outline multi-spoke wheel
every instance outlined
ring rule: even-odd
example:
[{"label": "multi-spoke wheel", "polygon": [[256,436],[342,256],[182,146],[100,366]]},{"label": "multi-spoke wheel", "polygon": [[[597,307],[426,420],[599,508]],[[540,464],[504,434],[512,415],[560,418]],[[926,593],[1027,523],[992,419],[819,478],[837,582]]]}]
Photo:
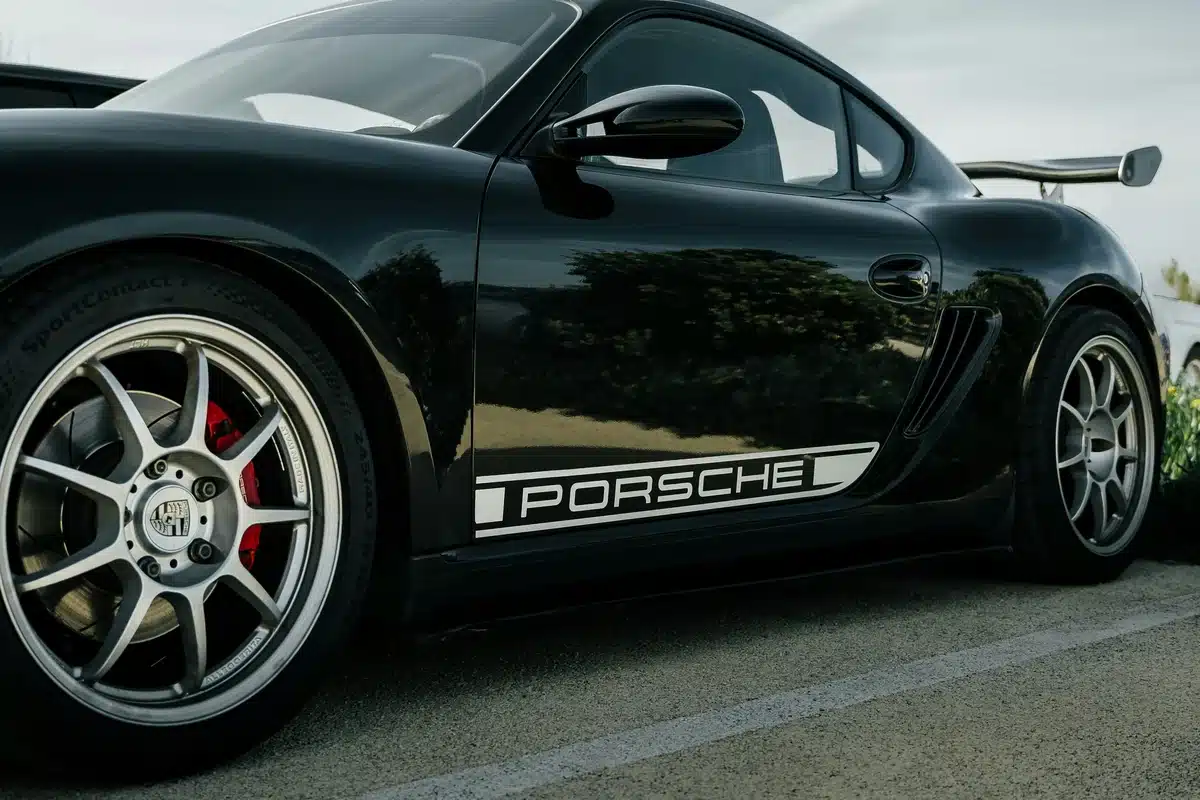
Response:
[{"label": "multi-spoke wheel", "polygon": [[1081,308],[1066,310],[1050,331],[1030,386],[1019,488],[1022,512],[1015,535],[1018,552],[1042,574],[1056,579],[1094,581],[1115,577],[1128,565],[1152,496],[1157,465],[1158,435],[1144,349],[1127,323],[1109,311]]},{"label": "multi-spoke wheel", "polygon": [[[0,537],[7,557],[0,564],[0,588],[10,628],[0,639],[0,665],[50,702],[37,705],[35,727],[47,733],[93,729],[99,751],[135,746],[178,754],[178,745],[155,744],[155,731],[202,739],[184,760],[168,755],[160,769],[182,770],[250,745],[282,723],[352,621],[370,556],[370,513],[363,487],[347,480],[347,465],[370,464],[361,419],[329,353],[307,327],[263,288],[219,270],[170,259],[177,274],[136,262],[125,271],[152,275],[121,296],[103,279],[54,286],[44,310],[6,324],[0,366],[19,378],[13,400],[0,415]],[[73,297],[84,311],[56,330],[53,314]],[[0,727],[9,728],[26,715],[0,712]],[[44,331],[50,331],[42,348],[20,347]]]},{"label": "multi-spoke wheel", "polygon": [[1059,412],[1057,461],[1061,490],[1070,521],[1085,546],[1101,554],[1119,550],[1137,529],[1124,524],[1139,490],[1138,479],[1148,426],[1135,397],[1143,370],[1127,347],[1111,335],[1102,335],[1088,342],[1076,357],[1062,389]]}]

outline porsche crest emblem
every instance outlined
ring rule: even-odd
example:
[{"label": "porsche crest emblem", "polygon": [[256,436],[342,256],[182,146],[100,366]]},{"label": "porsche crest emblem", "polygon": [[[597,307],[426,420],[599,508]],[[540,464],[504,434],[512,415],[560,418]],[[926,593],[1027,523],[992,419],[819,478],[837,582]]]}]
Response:
[{"label": "porsche crest emblem", "polygon": [[174,500],[162,503],[155,508],[150,516],[149,521],[155,533],[168,537],[185,537],[189,535],[191,519],[189,506],[185,500]]}]

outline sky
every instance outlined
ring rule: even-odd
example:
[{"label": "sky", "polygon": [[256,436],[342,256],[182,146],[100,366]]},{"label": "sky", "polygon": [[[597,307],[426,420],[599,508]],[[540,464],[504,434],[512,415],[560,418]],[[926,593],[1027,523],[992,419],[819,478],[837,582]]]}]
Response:
[{"label": "sky", "polygon": [[[1172,257],[1200,278],[1200,195],[1186,181],[1200,173],[1200,145],[1193,145],[1200,122],[1200,1],[1156,0],[1140,4],[1122,0],[727,0],[726,4],[771,23],[819,51],[866,82],[956,161],[1114,155],[1151,143],[1161,146],[1165,160],[1151,187],[1095,186],[1067,187],[1066,200],[1097,215],[1116,231],[1142,266],[1152,290],[1165,291],[1159,269]],[[146,79],[254,27],[329,4],[323,0],[0,0],[0,58]],[[1036,184],[990,181],[980,184],[986,194],[1036,197]]]}]

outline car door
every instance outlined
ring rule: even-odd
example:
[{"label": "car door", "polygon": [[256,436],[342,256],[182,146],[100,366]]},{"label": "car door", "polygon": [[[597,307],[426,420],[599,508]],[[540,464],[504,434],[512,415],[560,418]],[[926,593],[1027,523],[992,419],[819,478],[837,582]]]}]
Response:
[{"label": "car door", "polygon": [[892,183],[904,164],[904,140],[858,99],[851,110],[886,146],[872,148],[884,164],[851,147],[843,87],[796,57],[698,19],[659,17],[628,23],[590,53],[546,119],[554,121],[629,88],[679,83],[716,89],[738,100],[747,121],[736,142],[714,153],[664,161],[589,157],[581,163],[518,157],[500,158],[486,191],[480,233],[475,425],[475,537],[498,537],[617,526],[661,530],[664,522],[695,527],[753,518],[754,512],[799,514],[849,487],[868,470],[896,422],[918,371],[932,324],[940,273],[937,245],[921,225],[880,198],[854,188],[857,180]]}]

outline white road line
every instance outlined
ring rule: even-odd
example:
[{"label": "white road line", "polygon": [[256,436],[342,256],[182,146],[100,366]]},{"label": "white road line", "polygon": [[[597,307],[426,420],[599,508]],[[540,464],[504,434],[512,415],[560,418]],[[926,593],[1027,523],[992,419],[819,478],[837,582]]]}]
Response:
[{"label": "white road line", "polygon": [[494,764],[428,778],[370,793],[363,800],[415,800],[422,798],[477,800],[504,797],[580,776],[684,751],[734,736],[786,725],[793,721],[1007,667],[1024,664],[1048,656],[1200,616],[1200,594],[1191,594],[1144,606],[1139,613],[1107,623],[1074,624],[1017,637],[974,648],[883,669],[742,703],[731,707],[670,720]]}]

